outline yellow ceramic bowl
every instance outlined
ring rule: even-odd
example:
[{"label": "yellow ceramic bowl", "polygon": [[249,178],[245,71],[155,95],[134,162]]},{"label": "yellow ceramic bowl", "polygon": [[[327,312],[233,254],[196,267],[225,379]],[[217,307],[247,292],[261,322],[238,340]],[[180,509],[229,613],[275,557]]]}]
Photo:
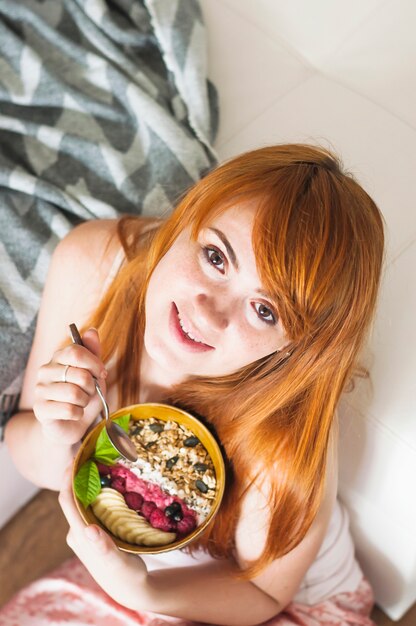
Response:
[{"label": "yellow ceramic bowl", "polygon": [[[204,522],[191,533],[184,538],[167,545],[156,547],[146,547],[127,543],[112,535],[113,540],[120,549],[127,552],[139,554],[155,554],[181,548],[188,544],[200,536],[212,521],[218,510],[223,496],[225,484],[225,468],[221,451],[214,437],[202,423],[191,415],[177,408],[168,405],[153,403],[133,405],[119,409],[110,416],[112,420],[129,412],[133,420],[149,419],[153,417],[165,421],[175,421],[189,429],[201,442],[210,456],[214,466],[216,475],[216,494],[212,502],[211,510]],[[73,470],[73,481],[81,465],[92,457],[98,436],[104,426],[103,420],[90,432],[83,442],[75,459]],[[91,506],[85,508],[74,494],[75,502],[82,518],[88,524],[93,523],[102,527],[107,533],[111,534],[109,530],[105,528],[93,513]]]}]

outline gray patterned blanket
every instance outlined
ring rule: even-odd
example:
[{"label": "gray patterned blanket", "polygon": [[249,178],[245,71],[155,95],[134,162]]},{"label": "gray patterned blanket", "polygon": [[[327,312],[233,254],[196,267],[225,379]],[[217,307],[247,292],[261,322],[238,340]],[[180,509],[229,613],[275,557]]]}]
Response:
[{"label": "gray patterned blanket", "polygon": [[217,126],[216,92],[207,79],[204,28],[198,0],[0,0],[0,394],[17,394],[33,336],[35,321],[50,256],[58,241],[78,222],[89,219],[115,217],[123,213],[159,215],[170,210],[181,193],[216,163],[216,157],[211,145]]}]

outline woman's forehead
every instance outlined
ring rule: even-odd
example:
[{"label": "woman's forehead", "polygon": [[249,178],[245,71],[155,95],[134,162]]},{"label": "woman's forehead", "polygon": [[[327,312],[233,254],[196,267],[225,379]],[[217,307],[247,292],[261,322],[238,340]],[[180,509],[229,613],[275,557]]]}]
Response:
[{"label": "woman's forehead", "polygon": [[258,201],[253,199],[243,199],[239,200],[235,200],[227,204],[224,208],[222,207],[204,220],[201,227],[206,227],[223,228],[232,231],[243,233],[244,232],[252,232],[254,220],[258,206]]}]

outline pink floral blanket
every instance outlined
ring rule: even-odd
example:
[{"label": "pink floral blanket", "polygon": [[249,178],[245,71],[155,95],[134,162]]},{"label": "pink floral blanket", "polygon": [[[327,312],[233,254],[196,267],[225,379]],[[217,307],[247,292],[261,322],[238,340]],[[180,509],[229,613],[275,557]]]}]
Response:
[{"label": "pink floral blanket", "polygon": [[[15,595],[0,611],[0,626],[85,626],[89,625],[102,626],[203,626],[196,623],[154,614],[131,611],[114,602],[94,581],[78,559],[72,558],[48,576],[33,583]],[[268,626],[376,626],[369,617],[374,601],[372,589],[367,580],[363,579],[359,587],[355,592],[338,594],[325,601],[313,606],[296,603],[291,603],[282,613],[263,624]]]}]

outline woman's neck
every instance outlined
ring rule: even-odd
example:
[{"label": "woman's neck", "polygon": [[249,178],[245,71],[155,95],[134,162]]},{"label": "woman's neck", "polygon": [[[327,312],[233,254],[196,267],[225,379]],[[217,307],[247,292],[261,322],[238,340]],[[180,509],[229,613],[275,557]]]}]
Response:
[{"label": "woman's neck", "polygon": [[175,385],[183,381],[183,379],[179,377],[173,372],[164,370],[160,365],[150,358],[145,349],[143,349],[140,368],[140,396],[139,403],[150,402],[166,402],[169,396],[171,388]]}]

